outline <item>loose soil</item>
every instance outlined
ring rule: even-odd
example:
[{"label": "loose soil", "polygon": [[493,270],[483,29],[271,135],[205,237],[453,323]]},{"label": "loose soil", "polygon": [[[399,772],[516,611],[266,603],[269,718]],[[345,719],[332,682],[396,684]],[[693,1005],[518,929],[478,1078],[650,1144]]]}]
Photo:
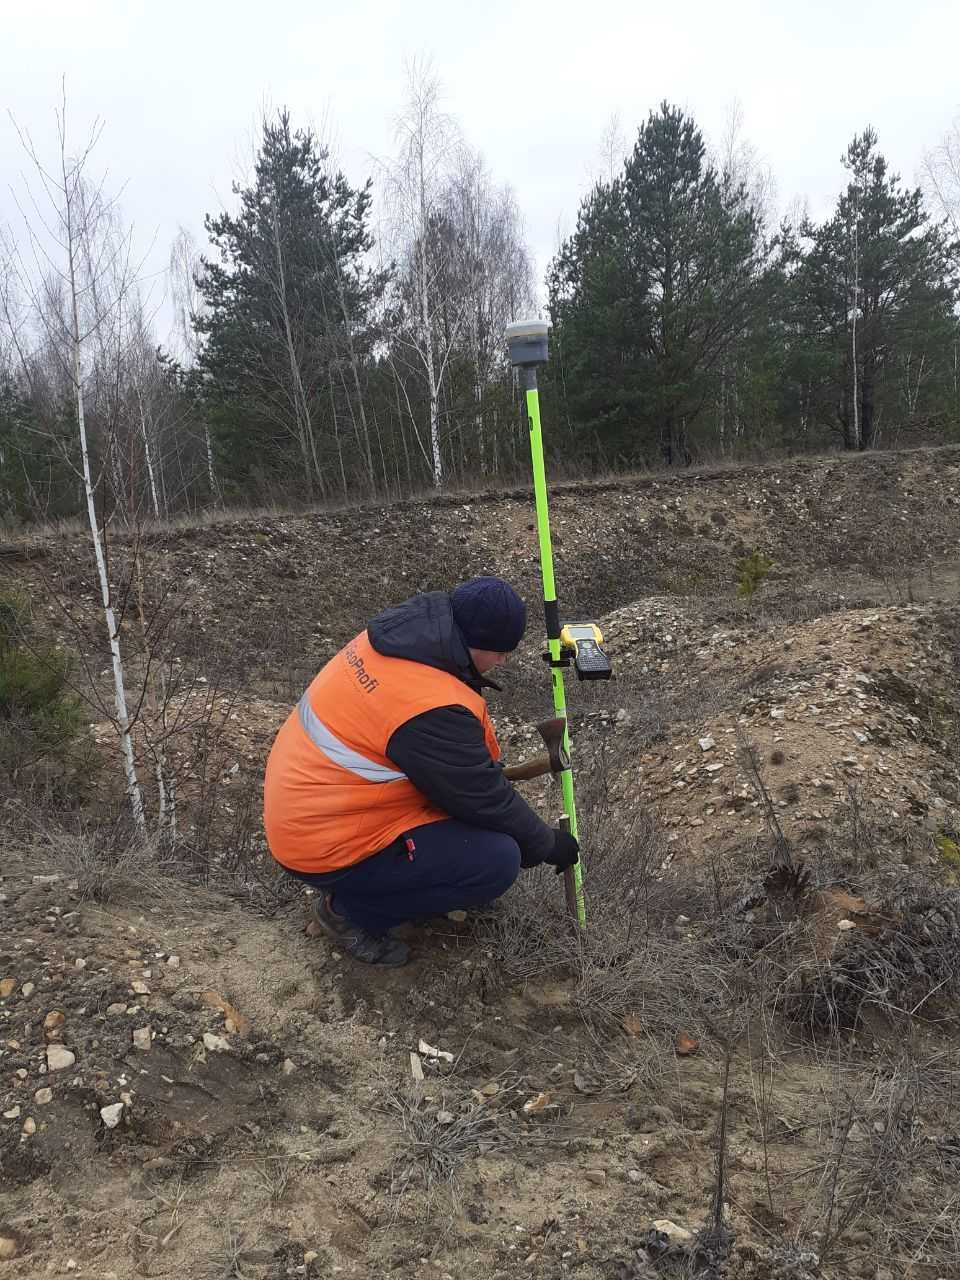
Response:
[{"label": "loose soil", "polygon": [[[202,864],[113,856],[107,831],[90,825],[116,805],[112,727],[104,714],[90,714],[92,760],[80,787],[87,834],[7,800],[0,889],[0,1276],[84,1276],[538,1278],[905,1276],[928,1280],[960,1273],[955,1184],[960,1161],[960,1063],[950,975],[898,1010],[890,990],[848,1025],[825,1026],[792,1013],[858,959],[913,934],[905,916],[921,885],[943,917],[957,907],[950,851],[960,832],[958,745],[960,449],[945,449],[562,488],[552,503],[565,614],[599,617],[618,674],[608,685],[569,685],[592,934],[586,944],[569,933],[555,876],[534,872],[488,917],[410,926],[413,963],[390,973],[355,966],[310,933],[302,893],[272,872],[257,825],[260,779],[272,736],[313,671],[382,604],[483,571],[504,573],[537,600],[535,541],[528,494],[459,498],[333,513],[229,519],[204,527],[151,532],[143,545],[146,614],[167,612],[174,684],[166,749],[178,783],[182,838],[194,852],[214,829],[216,855]],[[33,599],[44,630],[87,656],[92,684],[107,689],[86,543],[51,538],[5,545],[0,569]],[[532,720],[549,713],[543,669],[533,641],[515,659],[491,705],[509,758],[536,752]],[[774,563],[753,597],[736,596],[737,563],[757,549]],[[768,872],[786,860],[812,877],[808,895],[779,894]],[[757,988],[758,958],[768,948],[788,961],[769,990]],[[112,561],[119,589],[130,583],[131,549],[118,539]],[[552,818],[559,793],[545,780],[526,792]],[[61,1044],[76,1061],[49,1071],[48,1048]],[[725,1153],[717,1232],[718,1155]]]}]

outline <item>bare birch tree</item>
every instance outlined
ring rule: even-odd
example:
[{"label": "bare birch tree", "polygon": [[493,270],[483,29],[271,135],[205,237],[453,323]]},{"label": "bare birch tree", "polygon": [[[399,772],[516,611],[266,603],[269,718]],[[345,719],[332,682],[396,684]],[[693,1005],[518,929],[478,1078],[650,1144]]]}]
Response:
[{"label": "bare birch tree", "polygon": [[[960,116],[958,116],[938,147],[925,154],[923,164],[923,183],[927,197],[943,218],[947,220],[954,236],[960,240]],[[953,343],[952,379],[954,397],[960,401],[960,323],[955,328]]]},{"label": "bare birch tree", "polygon": [[[195,325],[195,318],[203,316],[206,306],[204,298],[196,283],[196,277],[202,266],[200,251],[194,238],[188,230],[181,225],[171,247],[168,268],[169,292],[174,314],[172,336],[176,344],[177,359],[189,370],[196,365],[199,352],[199,341]],[[208,422],[204,419],[202,429],[209,495],[218,502],[221,496],[215,470],[213,447]]]},{"label": "bare birch tree", "polygon": [[600,177],[606,183],[611,185],[623,166],[627,150],[626,138],[623,131],[619,111],[613,111],[601,135],[599,146]]},{"label": "bare birch tree", "polygon": [[[163,386],[157,355],[157,348],[150,317],[138,290],[129,291],[126,311],[126,339],[122,372],[125,416],[128,420],[128,436],[132,436],[139,427],[139,442],[147,475],[147,490],[150,510],[155,520],[166,519],[168,512],[165,473],[164,441],[162,431],[168,408],[168,397]],[[131,438],[129,453],[133,454]],[[131,487],[131,492],[136,502],[135,493]]]},{"label": "bare birch tree", "polygon": [[923,183],[926,194],[940,214],[950,222],[954,235],[960,238],[960,117],[958,117],[937,147],[925,153],[922,168]]},{"label": "bare birch tree", "polygon": [[722,138],[715,162],[729,190],[738,195],[742,202],[751,208],[763,232],[767,232],[776,219],[777,185],[772,168],[745,135],[745,116],[741,102],[735,99],[730,105]]},{"label": "bare birch tree", "polygon": [[480,156],[461,146],[456,170],[446,184],[442,204],[450,248],[452,285],[447,288],[461,300],[465,310],[461,341],[473,379],[474,433],[481,474],[497,471],[496,432],[489,431],[484,407],[487,389],[506,374],[504,333],[507,325],[530,308],[533,301],[533,275],[518,209],[509,188],[496,188]]},{"label": "bare birch tree", "polygon": [[86,422],[88,380],[95,355],[108,349],[115,339],[126,294],[133,284],[129,234],[118,238],[114,234],[115,202],[106,195],[102,178],[96,185],[88,178],[92,155],[103,128],[98,120],[77,153],[71,153],[67,130],[65,92],[56,115],[59,150],[55,165],[48,167],[39,155],[28,132],[16,125],[22,146],[32,166],[34,181],[26,183],[22,205],[27,243],[17,257],[19,280],[37,323],[59,359],[72,396],[79,451],[79,468],[111,660],[116,729],[128,799],[137,832],[144,837],[147,830],[143,797],[137,773],[119,623],[106,559],[104,534],[97,515],[96,488]]},{"label": "bare birch tree", "polygon": [[[443,270],[442,258],[443,236],[438,234],[443,191],[454,160],[460,135],[454,121],[439,109],[440,85],[427,64],[415,63],[408,69],[408,101],[396,125],[397,157],[383,169],[391,237],[406,288],[410,319],[400,339],[409,352],[410,364],[422,374],[426,382],[430,455],[434,486],[442,487],[444,476],[440,424],[440,392],[467,311],[461,300],[437,298],[437,285]],[[451,305],[454,323],[440,326],[437,314],[443,301]]]},{"label": "bare birch tree", "polygon": [[[761,234],[768,232],[776,214],[776,185],[772,170],[745,135],[743,106],[736,98],[730,105],[719,147],[714,150],[713,160],[724,187],[726,204],[736,210],[753,214]],[[735,350],[726,354],[719,365],[716,398],[716,423],[721,453],[726,454],[744,431],[741,403],[742,373]]]}]

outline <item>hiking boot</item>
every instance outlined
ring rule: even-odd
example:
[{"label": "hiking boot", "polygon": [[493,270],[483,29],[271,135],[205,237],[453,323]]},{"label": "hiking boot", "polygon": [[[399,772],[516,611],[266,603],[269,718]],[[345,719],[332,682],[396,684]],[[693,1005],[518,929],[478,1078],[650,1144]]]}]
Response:
[{"label": "hiking boot", "polygon": [[395,967],[405,964],[409,958],[409,946],[391,937],[375,935],[349,921],[336,913],[332,906],[332,894],[323,893],[313,901],[311,910],[313,918],[330,939],[340,948],[353,958],[367,964]]}]

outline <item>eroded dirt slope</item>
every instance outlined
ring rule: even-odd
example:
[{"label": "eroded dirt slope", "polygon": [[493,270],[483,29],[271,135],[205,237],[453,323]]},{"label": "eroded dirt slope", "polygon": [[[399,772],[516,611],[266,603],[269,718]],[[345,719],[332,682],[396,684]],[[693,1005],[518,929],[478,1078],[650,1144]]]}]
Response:
[{"label": "eroded dirt slope", "polygon": [[[598,616],[648,595],[723,595],[735,589],[737,561],[758,549],[775,562],[766,595],[858,598],[866,590],[889,600],[957,593],[956,558],[960,535],[960,447],[925,451],[788,462],[776,465],[628,479],[610,484],[560,487],[551,498],[558,577],[565,615]],[[380,608],[417,590],[442,589],[474,573],[498,572],[515,581],[536,613],[541,593],[531,494],[514,492],[313,515],[253,517],[146,535],[142,545],[148,618],[178,614],[176,649],[214,674],[251,689],[289,692]],[[0,559],[0,570],[27,589],[47,613],[49,627],[73,645],[78,639],[61,606],[66,603],[86,647],[99,654],[102,641],[88,542],[77,536],[69,540],[10,543]],[[111,564],[118,583],[130,582],[129,545],[116,534]],[[132,627],[136,612],[131,598],[125,617]]]}]

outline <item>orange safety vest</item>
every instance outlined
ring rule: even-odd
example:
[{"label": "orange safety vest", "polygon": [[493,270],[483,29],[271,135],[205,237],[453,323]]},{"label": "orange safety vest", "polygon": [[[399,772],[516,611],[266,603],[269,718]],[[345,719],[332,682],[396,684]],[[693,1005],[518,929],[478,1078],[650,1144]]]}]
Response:
[{"label": "orange safety vest", "polygon": [[279,731],[268,758],[264,792],[264,824],[273,858],[287,868],[309,873],[324,873],[354,864],[383,849],[412,828],[450,817],[434,806],[385,755],[392,733],[408,720],[435,708],[453,705],[466,707],[480,721],[491,758],[498,761],[500,751],[483,697],[453,675],[414,661],[380,655],[363,632],[323,667]]}]

